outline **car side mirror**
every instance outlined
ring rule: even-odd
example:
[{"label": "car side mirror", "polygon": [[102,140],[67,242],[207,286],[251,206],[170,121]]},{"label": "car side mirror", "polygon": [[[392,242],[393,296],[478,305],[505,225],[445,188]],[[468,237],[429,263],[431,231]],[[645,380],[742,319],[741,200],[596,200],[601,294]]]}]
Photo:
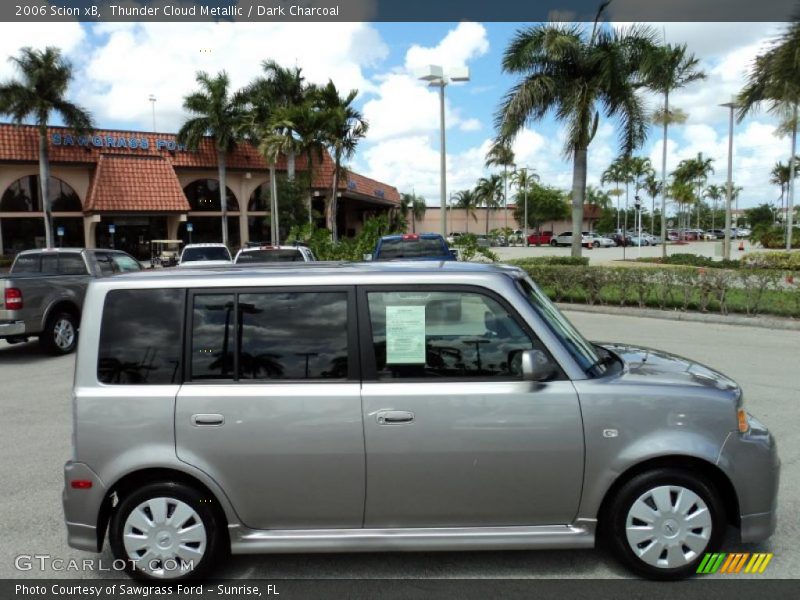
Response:
[{"label": "car side mirror", "polygon": [[372,261],[373,255],[371,254],[363,254],[362,257],[363,261],[366,262]]},{"label": "car side mirror", "polygon": [[454,260],[458,260],[458,250],[454,249],[450,249],[449,251],[451,255]]},{"label": "car side mirror", "polygon": [[556,367],[544,351],[534,349],[523,351],[521,359],[522,378],[527,381],[546,381],[552,377],[556,371]]}]

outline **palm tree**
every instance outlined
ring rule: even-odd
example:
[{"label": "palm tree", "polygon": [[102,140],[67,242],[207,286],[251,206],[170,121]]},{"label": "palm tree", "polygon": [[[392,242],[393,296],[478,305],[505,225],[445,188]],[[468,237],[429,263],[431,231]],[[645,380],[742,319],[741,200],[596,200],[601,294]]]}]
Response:
[{"label": "palm tree", "polygon": [[[597,130],[601,112],[610,118],[617,118],[620,125],[619,145],[623,153],[629,153],[641,145],[647,133],[645,108],[636,91],[641,81],[641,64],[652,44],[653,35],[648,27],[635,26],[622,30],[600,25],[598,21],[608,3],[603,3],[591,29],[581,24],[554,23],[540,24],[518,31],[505,52],[503,59],[503,72],[519,76],[520,80],[506,94],[496,115],[498,138],[507,143],[520,132],[528,122],[541,120],[551,112],[566,125],[567,133],[564,154],[573,159],[572,211],[573,231],[582,231],[588,148]],[[572,256],[581,256],[580,236],[573,236]]]},{"label": "palm tree", "polygon": [[361,113],[352,105],[359,91],[354,89],[342,98],[333,82],[329,80],[328,84],[319,90],[319,101],[320,109],[324,115],[324,142],[333,155],[334,162],[331,195],[327,205],[326,215],[333,242],[338,240],[337,227],[337,212],[339,179],[342,172],[342,159],[351,159],[360,140],[364,138],[368,129],[368,124]]},{"label": "palm tree", "polygon": [[15,123],[19,124],[31,117],[38,129],[39,173],[40,196],[44,215],[45,241],[47,247],[51,248],[53,244],[51,210],[49,190],[50,176],[47,129],[49,120],[53,113],[58,113],[66,126],[78,133],[85,133],[93,128],[91,115],[83,108],[66,100],[66,93],[73,76],[71,63],[63,58],[58,48],[50,47],[40,50],[23,47],[18,56],[8,58],[20,71],[21,81],[11,79],[0,84],[0,114],[9,115]]},{"label": "palm tree", "polygon": [[669,124],[685,120],[685,115],[679,111],[671,111],[669,101],[671,92],[682,88],[691,83],[705,78],[705,73],[698,68],[699,60],[692,54],[687,52],[687,45],[678,45],[666,44],[652,49],[645,59],[644,69],[647,75],[647,87],[654,91],[663,94],[664,100],[662,115],[660,123],[663,129],[661,177],[662,190],[661,219],[662,257],[666,259],[666,207],[668,188],[666,181],[667,177],[666,164],[667,151],[668,129]]},{"label": "palm tree", "polygon": [[402,214],[404,218],[411,211],[412,233],[416,233],[415,223],[423,219],[426,212],[427,206],[425,199],[412,192],[411,194],[402,192],[400,205]]},{"label": "palm tree", "polygon": [[609,193],[590,185],[588,185],[586,192],[586,203],[596,206],[604,210],[610,208],[612,202]]},{"label": "palm tree", "polygon": [[290,181],[295,179],[295,161],[298,146],[291,120],[279,116],[282,111],[302,104],[306,97],[307,86],[300,67],[285,68],[273,60],[264,60],[262,66],[265,76],[261,81],[263,86],[267,88],[272,104],[279,115],[276,121],[278,134],[284,137],[287,141],[283,145],[287,159],[287,177]]},{"label": "palm tree", "polygon": [[726,186],[716,185],[709,185],[704,192],[704,197],[711,199],[713,203],[711,227],[712,230],[716,229],[715,224],[715,220],[717,208],[717,202],[726,195]]},{"label": "palm tree", "polygon": [[222,243],[228,246],[227,207],[226,165],[227,154],[232,151],[241,138],[245,119],[245,109],[246,97],[244,92],[230,93],[230,80],[224,69],[213,78],[203,71],[197,72],[196,79],[200,89],[184,97],[183,108],[193,116],[184,122],[177,135],[178,142],[186,144],[189,150],[196,151],[201,141],[208,135],[212,138],[217,153],[222,230]]},{"label": "palm tree", "polygon": [[[527,232],[529,226],[525,218],[525,213],[524,208],[528,206],[528,197],[532,185],[540,179],[538,174],[531,168],[524,167],[514,171],[511,175],[512,182],[517,188],[517,193],[514,198],[518,207],[522,201],[523,205],[522,219],[524,231]],[[526,247],[528,244],[527,235],[523,243]]]},{"label": "palm tree", "polygon": [[496,209],[502,206],[503,192],[503,180],[501,176],[493,174],[488,177],[481,178],[477,183],[475,191],[477,195],[478,202],[486,208],[486,234],[488,237],[489,231],[489,223],[491,210]]},{"label": "palm tree", "polygon": [[315,86],[309,86],[306,90],[306,98],[301,104],[283,109],[285,123],[293,129],[297,145],[297,151],[305,153],[307,162],[308,188],[308,222],[312,223],[313,219],[312,201],[315,170],[315,158],[322,162],[328,136],[326,112],[320,109],[319,95],[321,91]]},{"label": "palm tree", "polygon": [[469,233],[469,221],[470,215],[477,223],[477,218],[475,211],[479,202],[476,194],[474,190],[463,190],[455,193],[456,203],[456,207],[464,210],[466,216],[465,223],[466,233]]},{"label": "palm tree", "polygon": [[[629,175],[632,183],[634,183],[635,193],[635,199],[639,199],[640,190],[644,187],[647,177],[655,175],[649,158],[641,157],[632,157],[627,160]],[[641,226],[641,212],[639,209],[639,226]]]},{"label": "palm tree", "polygon": [[747,82],[737,98],[739,107],[738,116],[739,122],[763,103],[767,103],[768,111],[778,115],[791,132],[791,149],[789,163],[790,172],[788,186],[788,199],[786,249],[790,251],[792,243],[795,161],[791,159],[797,155],[796,146],[798,122],[798,104],[800,104],[800,35],[800,22],[796,17],[783,34],[776,39],[772,47],[756,58],[749,73]]},{"label": "palm tree", "polygon": [[621,156],[616,158],[603,173],[601,177],[601,183],[615,183],[616,187],[609,192],[617,198],[617,229],[620,230],[620,214],[619,199],[623,191],[620,184],[625,182],[626,186],[626,223],[627,221],[627,189],[630,182],[630,170],[625,157]]},{"label": "palm tree", "polygon": [[[503,176],[504,192],[503,196],[504,216],[504,230],[508,230],[508,177],[508,167],[515,167],[515,156],[513,150],[509,144],[497,141],[492,146],[486,156],[485,164],[487,167],[496,166],[503,166]],[[506,231],[505,236],[509,233]]]},{"label": "palm tree", "polygon": [[[785,209],[785,201],[789,186],[789,181],[792,174],[792,170],[790,164],[778,161],[773,168],[771,172],[770,183],[780,186],[781,214],[788,212],[788,207]],[[798,165],[800,165],[800,157],[795,157],[795,162],[794,177],[798,176]]]},{"label": "palm tree", "polygon": [[695,188],[695,197],[697,205],[697,228],[700,229],[700,212],[702,195],[702,188],[706,184],[709,174],[714,172],[712,164],[714,159],[711,158],[705,159],[701,151],[695,159],[687,159],[680,162],[676,171],[679,178],[687,182],[692,182]]},{"label": "palm tree", "polygon": [[663,189],[661,181],[656,178],[654,169],[645,179],[643,188],[651,199],[651,225],[650,232],[654,234],[655,228],[655,200],[657,196],[661,194]]}]

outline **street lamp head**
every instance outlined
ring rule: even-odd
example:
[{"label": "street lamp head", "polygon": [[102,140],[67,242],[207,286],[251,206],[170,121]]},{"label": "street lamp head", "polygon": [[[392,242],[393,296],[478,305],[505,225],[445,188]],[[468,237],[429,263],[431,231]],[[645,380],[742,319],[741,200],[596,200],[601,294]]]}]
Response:
[{"label": "street lamp head", "polygon": [[466,82],[470,80],[469,68],[465,67],[459,67],[451,69],[448,73],[448,79],[453,82]]},{"label": "street lamp head", "polygon": [[150,94],[148,98],[149,101],[151,102],[155,102],[157,100],[155,96],[152,94]]},{"label": "street lamp head", "polygon": [[443,68],[441,66],[433,65],[429,65],[421,69],[418,73],[418,79],[431,82],[438,80],[442,80],[444,76]]},{"label": "street lamp head", "polygon": [[729,102],[723,103],[718,106],[729,108],[732,109],[739,108],[740,105],[736,96],[732,95],[730,100]]}]

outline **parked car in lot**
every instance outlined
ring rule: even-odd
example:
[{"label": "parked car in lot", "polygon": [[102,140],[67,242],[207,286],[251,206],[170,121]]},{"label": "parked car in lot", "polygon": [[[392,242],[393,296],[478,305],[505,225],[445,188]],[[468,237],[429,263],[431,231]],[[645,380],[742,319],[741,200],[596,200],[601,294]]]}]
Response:
[{"label": "parked car in lot", "polygon": [[[573,236],[572,232],[564,232],[557,235],[551,239],[550,244],[552,246],[570,246],[572,243]],[[588,232],[581,232],[581,245],[586,246],[588,242]]]},{"label": "parked car in lot", "polygon": [[611,238],[594,233],[589,233],[585,236],[586,242],[586,247],[590,246],[594,248],[607,247],[612,247],[616,246],[616,242]]},{"label": "parked car in lot", "polygon": [[203,266],[219,266],[232,264],[232,260],[230,252],[224,244],[220,243],[199,243],[195,244],[189,244],[185,246],[180,256],[178,267],[190,266],[192,267]]},{"label": "parked car in lot", "polygon": [[316,261],[314,254],[308,247],[299,245],[297,246],[274,246],[273,245],[256,245],[243,248],[238,251],[234,260],[235,264],[267,263],[278,262],[311,262]]},{"label": "parked car in lot", "polygon": [[527,240],[529,246],[538,245],[550,245],[553,237],[552,231],[540,231],[538,232],[534,232],[529,234]]},{"label": "parked car in lot", "polygon": [[[457,259],[456,252],[449,248],[445,240],[440,234],[423,233],[421,234],[397,234],[384,236],[380,238],[373,253],[364,257],[368,261],[404,260],[427,261],[451,261]],[[488,248],[488,238],[485,244]]]},{"label": "parked car in lot", "polygon": [[745,411],[741,388],[726,376],[693,361],[648,348],[586,341],[520,268],[445,261],[278,266],[247,269],[160,271],[97,280],[89,286],[73,385],[73,449],[64,469],[63,505],[70,547],[92,552],[102,551],[107,531],[113,557],[135,577],[172,580],[206,573],[224,554],[353,551],[591,548],[602,535],[619,559],[640,576],[669,580],[692,575],[707,552],[717,552],[731,523],[744,543],[764,540],[775,530],[779,464],[774,440],[764,425]]},{"label": "parked car in lot", "polygon": [[725,236],[725,231],[722,229],[710,229],[705,232],[705,239],[714,240],[723,239]]},{"label": "parked car in lot", "polygon": [[75,350],[86,287],[92,279],[119,273],[142,270],[141,264],[135,259],[122,251],[101,249],[58,248],[21,251],[15,258],[8,275],[0,276],[0,338],[12,344],[26,341],[31,337],[37,337],[43,350],[54,355],[65,354]]}]

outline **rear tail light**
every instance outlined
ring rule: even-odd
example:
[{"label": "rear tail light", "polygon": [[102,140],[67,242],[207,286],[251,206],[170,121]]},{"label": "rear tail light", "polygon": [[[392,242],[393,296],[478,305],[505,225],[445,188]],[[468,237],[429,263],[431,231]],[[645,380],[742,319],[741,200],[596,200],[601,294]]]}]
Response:
[{"label": "rear tail light", "polygon": [[7,288],[5,291],[4,298],[6,310],[21,310],[23,307],[23,298],[21,290],[17,288]]}]

